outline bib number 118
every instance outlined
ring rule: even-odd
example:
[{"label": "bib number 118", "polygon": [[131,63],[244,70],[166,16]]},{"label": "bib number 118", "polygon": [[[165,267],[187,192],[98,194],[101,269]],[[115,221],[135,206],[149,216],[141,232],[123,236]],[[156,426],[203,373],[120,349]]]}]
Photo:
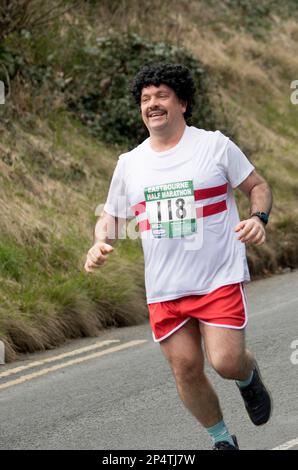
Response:
[{"label": "bib number 118", "polygon": [[[182,219],[186,217],[185,200],[182,198],[180,198],[175,201],[175,205],[178,207],[175,209],[175,214],[177,219]],[[173,220],[172,203],[173,199],[169,199],[167,200],[168,214],[168,220]],[[161,201],[157,201],[157,210],[158,222],[162,222],[161,205]]]}]

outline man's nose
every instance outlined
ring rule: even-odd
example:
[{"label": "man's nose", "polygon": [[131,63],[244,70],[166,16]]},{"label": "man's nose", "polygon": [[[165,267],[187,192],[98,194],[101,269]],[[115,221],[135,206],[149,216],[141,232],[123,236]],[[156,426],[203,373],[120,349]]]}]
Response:
[{"label": "man's nose", "polygon": [[150,98],[149,104],[149,108],[154,108],[158,107],[159,103],[159,98],[153,96],[153,97]]}]

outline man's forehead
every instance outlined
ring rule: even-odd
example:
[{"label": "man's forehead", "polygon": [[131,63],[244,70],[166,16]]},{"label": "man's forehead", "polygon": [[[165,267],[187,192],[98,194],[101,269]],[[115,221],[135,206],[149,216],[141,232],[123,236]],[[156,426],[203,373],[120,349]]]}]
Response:
[{"label": "man's forehead", "polygon": [[142,91],[142,95],[148,93],[155,93],[159,91],[164,91],[171,92],[172,90],[171,88],[164,84],[160,84],[159,86],[151,85],[149,85],[145,87],[143,87]]}]

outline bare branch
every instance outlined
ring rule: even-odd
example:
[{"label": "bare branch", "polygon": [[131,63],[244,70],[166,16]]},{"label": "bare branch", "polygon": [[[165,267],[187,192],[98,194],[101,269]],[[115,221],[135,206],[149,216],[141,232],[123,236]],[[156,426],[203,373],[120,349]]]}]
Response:
[{"label": "bare branch", "polygon": [[64,6],[65,2],[64,0],[57,1],[49,8],[49,2],[44,2],[40,0],[0,0],[0,40],[2,40],[6,37],[14,32],[19,32],[23,29],[28,28],[34,28],[43,26],[53,20],[64,14],[77,6],[80,2],[79,0],[73,1],[72,4],[66,7]]}]

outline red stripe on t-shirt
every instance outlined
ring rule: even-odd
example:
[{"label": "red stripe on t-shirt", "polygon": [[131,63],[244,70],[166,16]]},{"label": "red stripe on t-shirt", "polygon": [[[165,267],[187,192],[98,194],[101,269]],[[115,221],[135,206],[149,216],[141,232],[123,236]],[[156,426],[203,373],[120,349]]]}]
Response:
[{"label": "red stripe on t-shirt", "polygon": [[139,222],[138,223],[140,232],[147,231],[145,230],[150,230],[151,228],[151,226],[148,219],[144,219],[146,220],[143,220]]},{"label": "red stripe on t-shirt", "polygon": [[[222,195],[227,193],[227,187],[228,187],[227,183],[224,184],[219,186],[201,189],[196,189],[194,192],[194,197],[195,201],[214,197]],[[145,212],[146,208],[146,201],[142,201],[137,204],[133,206],[132,205],[132,209],[136,216],[137,216]]]},{"label": "red stripe on t-shirt", "polygon": [[194,190],[194,197],[195,201],[215,197],[227,193],[227,187],[228,187],[227,183],[224,184],[219,186],[201,189],[198,189]]},{"label": "red stripe on t-shirt", "polygon": [[[226,200],[215,203],[206,205],[202,207],[196,208],[196,214],[198,218],[205,217],[219,213],[223,211],[227,210]],[[225,184],[220,186],[202,189],[194,190],[195,201],[200,200],[217,196],[227,193],[227,184]],[[140,215],[146,211],[146,201],[142,201],[132,207],[132,210],[136,216]],[[141,232],[152,229],[148,219],[145,219],[139,222],[138,221],[139,229]]]},{"label": "red stripe on t-shirt", "polygon": [[219,213],[223,211],[227,210],[226,200],[217,203],[211,204],[201,207],[196,208],[196,213],[198,218],[202,217],[202,214],[204,218],[205,217]]},{"label": "red stripe on t-shirt", "polygon": [[146,210],[146,201],[143,201],[131,207],[132,211],[136,214],[134,215],[137,216],[145,212]]},{"label": "red stripe on t-shirt", "polygon": [[[197,218],[206,217],[225,211],[227,208],[226,202],[225,200],[217,203],[211,204],[201,207],[196,208],[196,212]],[[152,229],[148,219],[145,219],[139,222],[138,223],[140,232],[141,232]]]}]

